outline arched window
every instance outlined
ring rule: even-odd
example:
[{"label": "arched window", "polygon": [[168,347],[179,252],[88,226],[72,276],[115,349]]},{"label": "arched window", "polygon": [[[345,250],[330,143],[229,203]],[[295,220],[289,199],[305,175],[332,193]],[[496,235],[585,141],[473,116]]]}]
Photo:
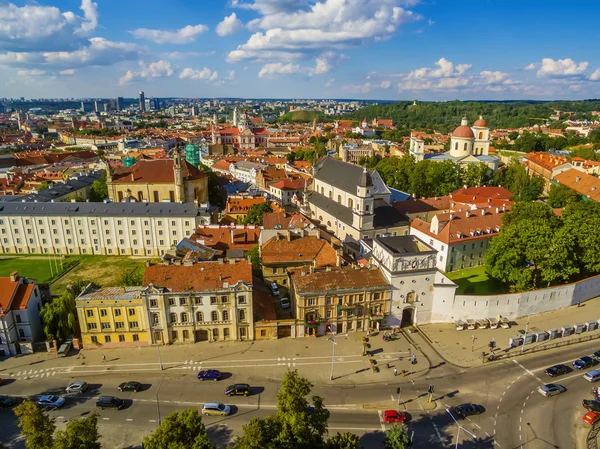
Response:
[{"label": "arched window", "polygon": [[455,145],[455,150],[458,150],[458,142],[456,142]]},{"label": "arched window", "polygon": [[229,319],[229,315],[227,310],[226,310],[222,312],[222,320],[224,321],[228,321]]},{"label": "arched window", "polygon": [[324,189],[325,188],[321,187],[321,194],[324,195]]},{"label": "arched window", "polygon": [[218,321],[218,313],[216,311],[212,311],[211,314],[211,320],[214,321]]},{"label": "arched window", "polygon": [[203,313],[201,312],[196,312],[196,321],[199,322],[203,322],[204,320]]},{"label": "arched window", "polygon": [[332,199],[332,191],[329,191],[329,199]]},{"label": "arched window", "polygon": [[483,132],[480,132],[479,135],[479,139],[483,139]]},{"label": "arched window", "polygon": [[468,145],[465,141],[464,146],[464,151],[468,151],[467,150]]},{"label": "arched window", "polygon": [[338,195],[337,197],[337,201],[340,205],[341,203],[341,195]]},{"label": "arched window", "polygon": [[188,314],[186,312],[182,312],[184,313],[181,313],[181,322],[183,323],[187,323],[188,321]]},{"label": "arched window", "polygon": [[239,321],[244,322],[246,318],[246,311],[242,309],[240,309],[239,312]]},{"label": "arched window", "polygon": [[19,335],[20,338],[24,338],[25,336],[24,330],[23,329],[19,329],[18,331]]},{"label": "arched window", "polygon": [[159,314],[155,313],[153,313],[152,316],[153,320],[153,324],[156,325],[160,324],[159,323]]},{"label": "arched window", "polygon": [[353,209],[353,202],[352,198],[349,198],[348,201],[348,208]]},{"label": "arched window", "polygon": [[176,323],[177,321],[177,317],[175,313],[170,313],[169,318],[170,316],[170,323]]}]

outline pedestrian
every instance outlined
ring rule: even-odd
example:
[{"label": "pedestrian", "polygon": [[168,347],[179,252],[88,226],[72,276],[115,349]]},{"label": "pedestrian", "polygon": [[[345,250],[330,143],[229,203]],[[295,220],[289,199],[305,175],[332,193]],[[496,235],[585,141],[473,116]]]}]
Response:
[{"label": "pedestrian", "polygon": [[577,307],[579,308],[581,304],[581,303],[579,300],[577,303]]},{"label": "pedestrian", "polygon": [[367,332],[367,337],[370,337],[370,328]]},{"label": "pedestrian", "polygon": [[397,368],[394,368],[394,376],[397,376]]},{"label": "pedestrian", "polygon": [[103,353],[102,355],[102,362],[105,362],[106,361],[106,357]]}]

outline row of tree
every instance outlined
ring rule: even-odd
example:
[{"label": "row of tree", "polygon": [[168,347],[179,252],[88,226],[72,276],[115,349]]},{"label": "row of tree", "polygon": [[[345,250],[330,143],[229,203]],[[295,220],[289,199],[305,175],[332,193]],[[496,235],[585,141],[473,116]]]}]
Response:
[{"label": "row of tree", "polygon": [[[277,407],[275,413],[264,418],[253,418],[242,430],[242,435],[235,440],[231,447],[237,449],[361,449],[358,435],[347,432],[327,437],[329,413],[323,406],[323,399],[317,396],[312,396],[312,403],[307,400],[313,386],[308,380],[298,375],[296,371],[289,371],[285,376],[277,395]],[[65,430],[56,432],[55,418],[51,418],[31,401],[27,400],[14,409],[19,421],[19,425],[26,440],[27,449],[101,449],[100,436],[97,426],[98,418],[96,413],[80,419],[68,420]],[[144,449],[215,449],[197,409],[188,409],[168,415],[153,433],[144,439]],[[411,445],[405,426],[392,426],[385,434],[385,449],[406,449]]]}]

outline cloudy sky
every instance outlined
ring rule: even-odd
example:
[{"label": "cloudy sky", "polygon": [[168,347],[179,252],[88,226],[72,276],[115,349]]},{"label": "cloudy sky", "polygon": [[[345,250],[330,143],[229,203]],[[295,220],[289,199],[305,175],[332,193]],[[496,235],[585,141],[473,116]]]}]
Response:
[{"label": "cloudy sky", "polygon": [[0,2],[0,97],[134,97],[140,89],[148,96],[223,97],[414,99],[431,100],[472,99],[576,99],[600,97],[600,56],[596,18],[600,10],[599,2],[566,3],[555,0],[285,0],[51,0]]}]

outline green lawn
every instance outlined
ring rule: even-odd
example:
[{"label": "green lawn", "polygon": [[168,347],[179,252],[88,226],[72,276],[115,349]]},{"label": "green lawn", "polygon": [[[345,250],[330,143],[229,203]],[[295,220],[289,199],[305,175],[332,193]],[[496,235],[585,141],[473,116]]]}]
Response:
[{"label": "green lawn", "polygon": [[480,295],[506,293],[508,292],[507,287],[491,278],[486,274],[484,266],[475,267],[463,270],[446,273],[447,277],[458,285],[456,294],[463,294]]},{"label": "green lawn", "polygon": [[[27,257],[18,257],[11,259],[0,259],[0,277],[7,277],[11,272],[16,271],[22,276],[34,279],[41,283],[47,282],[52,277],[51,272],[50,260],[40,260]],[[52,272],[56,272],[56,267],[52,266]]]}]

